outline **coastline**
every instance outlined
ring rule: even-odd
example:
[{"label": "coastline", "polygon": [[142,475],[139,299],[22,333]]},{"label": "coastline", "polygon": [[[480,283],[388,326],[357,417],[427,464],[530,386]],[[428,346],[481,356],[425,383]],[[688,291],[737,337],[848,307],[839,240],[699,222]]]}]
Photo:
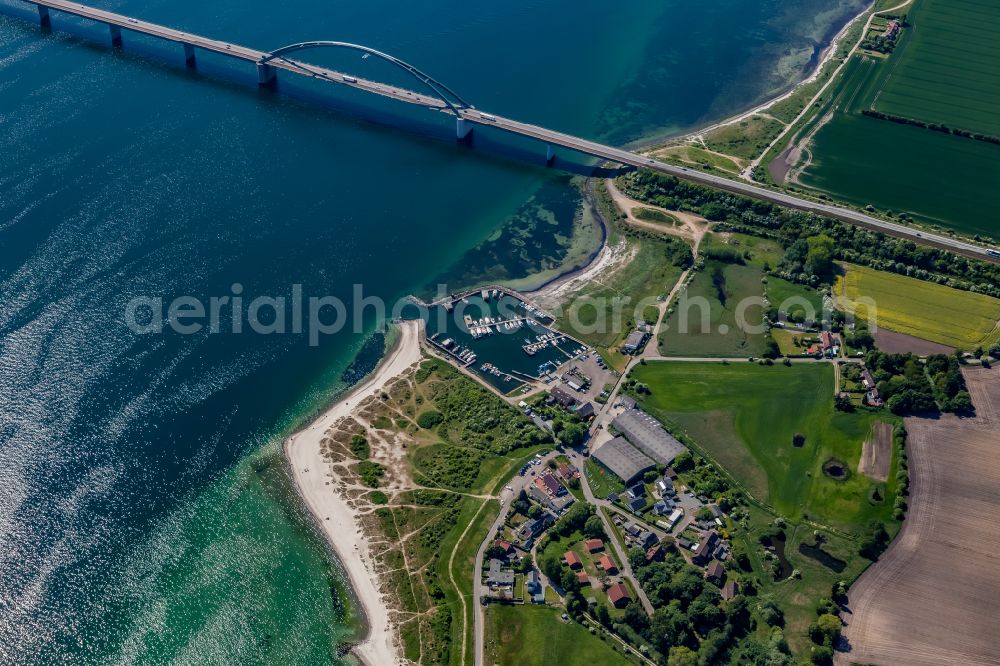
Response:
[{"label": "coastline", "polygon": [[841,42],[855,22],[866,16],[875,6],[875,0],[873,0],[856,15],[847,20],[824,47],[814,67],[801,79],[794,83],[787,89],[745,111],[741,111],[721,120],[675,135],[660,135],[634,141],[627,146],[637,151],[651,150],[674,142],[683,141],[725,127],[741,122],[786,100],[795,94],[803,87],[816,81],[826,66],[834,57]]},{"label": "coastline", "polygon": [[[283,451],[299,496],[325,537],[338,562],[348,576],[350,587],[366,626],[364,637],[352,646],[351,652],[366,666],[379,666],[403,663],[400,648],[394,641],[392,622],[373,573],[375,569],[367,542],[357,519],[358,512],[342,498],[321,472],[327,465],[320,452],[320,443],[328,429],[352,412],[349,402],[357,404],[379,390],[390,380],[421,359],[419,321],[400,322],[400,335],[374,371],[306,426],[285,440]],[[709,131],[741,122],[787,99],[818,78],[836,52],[841,41],[855,22],[869,13],[874,5],[873,1],[859,13],[847,20],[822,51],[822,55],[808,74],[785,90],[751,108],[705,126],[675,136],[652,136],[628,144],[638,150],[649,150],[667,143],[687,139]],[[592,184],[594,177],[588,177],[582,192],[585,204],[590,207],[602,229],[601,242],[586,262],[556,275],[524,293],[536,297],[559,291],[578,279],[584,279],[601,271],[613,256],[609,242],[609,225],[595,199]]]},{"label": "coastline", "polygon": [[375,566],[357,518],[358,512],[350,506],[332,485],[327,485],[326,464],[321,452],[321,442],[329,428],[352,411],[350,403],[358,404],[364,399],[382,389],[386,383],[420,359],[419,321],[404,321],[399,324],[400,334],[395,344],[372,373],[305,427],[285,440],[283,450],[296,489],[303,503],[316,522],[350,581],[350,586],[366,626],[365,636],[350,651],[367,666],[380,666],[401,663],[399,647],[394,641],[390,617],[374,574]]}]

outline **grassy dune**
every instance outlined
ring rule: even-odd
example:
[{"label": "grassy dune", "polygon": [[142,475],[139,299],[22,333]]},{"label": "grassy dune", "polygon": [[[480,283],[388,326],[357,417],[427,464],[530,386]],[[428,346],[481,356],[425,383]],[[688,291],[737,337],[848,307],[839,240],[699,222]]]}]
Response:
[{"label": "grassy dune", "polygon": [[997,337],[997,323],[1000,318],[1000,299],[955,289],[899,275],[877,271],[866,267],[846,264],[846,274],[839,278],[835,290],[838,297],[847,297],[842,307],[863,317],[867,315],[865,307],[853,303],[862,298],[871,298],[877,306],[877,323],[879,327],[962,349],[970,349],[988,343]]}]

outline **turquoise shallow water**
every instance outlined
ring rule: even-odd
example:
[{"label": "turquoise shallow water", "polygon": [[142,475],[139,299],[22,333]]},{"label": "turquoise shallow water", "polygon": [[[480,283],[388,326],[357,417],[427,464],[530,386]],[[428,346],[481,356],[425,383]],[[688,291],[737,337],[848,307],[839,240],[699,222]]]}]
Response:
[{"label": "turquoise shallow water", "polygon": [[[56,15],[54,34],[45,36],[24,19],[30,7],[4,0],[0,17],[0,544],[0,663],[331,662],[357,622],[339,574],[290,496],[276,447],[283,436],[374,363],[382,351],[369,321],[310,346],[306,335],[135,335],[124,326],[124,310],[132,297],[226,296],[238,282],[246,296],[289,296],[297,283],[307,295],[351,296],[351,284],[364,283],[366,293],[393,299],[447,276],[473,280],[490,264],[514,278],[562,256],[578,205],[568,175],[517,159],[517,151],[538,148],[483,134],[474,150],[454,147],[447,119],[357,96],[341,96],[309,81],[283,81],[279,95],[259,93],[250,69],[206,56],[195,73],[183,70],[180,52],[127,34],[122,55],[105,49],[105,31]],[[628,3],[556,0],[469,6],[455,1],[350,3],[120,0],[98,6],[261,48],[315,38],[358,41],[413,61],[486,110],[618,143],[715,119],[757,100],[801,72],[818,44],[853,3],[816,19],[821,0]],[[356,55],[315,53],[313,61],[401,84],[400,74]]]}]

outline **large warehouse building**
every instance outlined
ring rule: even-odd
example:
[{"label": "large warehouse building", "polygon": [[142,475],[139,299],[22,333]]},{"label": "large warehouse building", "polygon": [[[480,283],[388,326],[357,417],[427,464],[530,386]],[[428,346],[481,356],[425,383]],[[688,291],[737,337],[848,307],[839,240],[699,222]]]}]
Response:
[{"label": "large warehouse building", "polygon": [[621,433],[635,446],[657,463],[669,465],[678,454],[685,452],[687,448],[666,431],[654,418],[636,409],[632,408],[624,412],[613,420],[612,425],[617,431]]},{"label": "large warehouse building", "polygon": [[592,458],[614,474],[621,478],[627,486],[631,484],[644,473],[649,470],[655,468],[656,462],[631,445],[622,437],[617,437],[602,446],[592,453]]}]

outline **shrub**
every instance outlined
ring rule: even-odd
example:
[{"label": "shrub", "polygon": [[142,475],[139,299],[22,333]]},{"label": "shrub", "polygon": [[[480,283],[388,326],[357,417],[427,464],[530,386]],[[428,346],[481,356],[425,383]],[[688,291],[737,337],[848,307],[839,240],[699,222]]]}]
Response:
[{"label": "shrub", "polygon": [[358,460],[366,460],[370,455],[370,447],[366,438],[360,434],[355,434],[352,438],[349,445],[352,453]]},{"label": "shrub", "polygon": [[365,484],[376,489],[379,485],[379,480],[385,475],[385,470],[380,464],[364,460],[358,464],[358,472],[361,479]]},{"label": "shrub", "polygon": [[417,424],[424,429],[431,429],[443,422],[444,418],[440,411],[432,410],[428,410],[420,414],[417,419]]}]

